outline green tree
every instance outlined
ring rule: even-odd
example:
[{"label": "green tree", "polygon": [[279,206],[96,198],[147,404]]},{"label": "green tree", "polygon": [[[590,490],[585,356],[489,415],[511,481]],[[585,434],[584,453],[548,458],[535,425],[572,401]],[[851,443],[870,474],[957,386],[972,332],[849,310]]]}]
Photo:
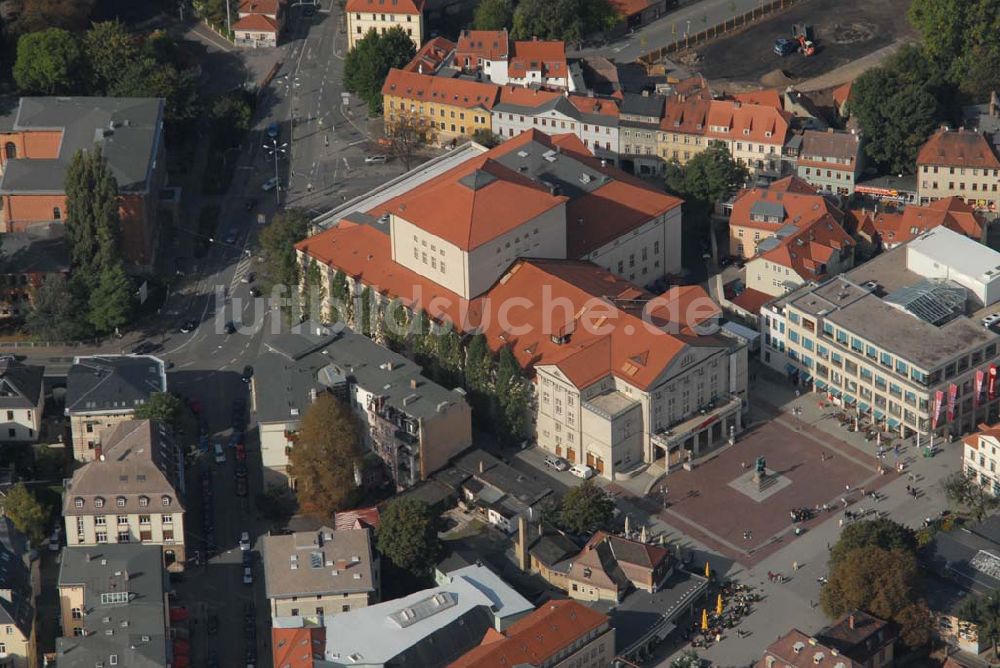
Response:
[{"label": "green tree", "polygon": [[494,364],[485,335],[477,332],[469,340],[466,347],[465,374],[466,387],[473,390],[484,390],[489,387],[492,379]]},{"label": "green tree", "polygon": [[392,68],[401,68],[415,56],[416,51],[412,40],[401,27],[394,27],[382,34],[377,33],[373,28],[347,53],[344,66],[344,84],[346,89],[366,102],[372,115],[380,115],[382,108],[382,87],[386,77]]},{"label": "green tree", "polygon": [[360,314],[358,319],[361,333],[366,336],[373,337],[375,330],[373,319],[373,313],[375,302],[371,288],[365,285],[360,294],[358,309]]},{"label": "green tree", "polygon": [[578,535],[590,534],[599,529],[606,527],[612,518],[615,505],[613,499],[601,488],[594,484],[592,480],[587,480],[582,484],[569,490],[562,498],[559,504],[557,514],[557,524],[565,530]]},{"label": "green tree", "polygon": [[115,239],[120,228],[118,186],[98,146],[90,150],[78,150],[72,159],[66,173],[65,183],[67,202],[66,219],[71,222],[65,227],[72,266],[93,286],[102,274],[111,248],[117,246]]},{"label": "green tree", "polygon": [[41,339],[51,341],[72,341],[88,335],[89,328],[84,319],[87,310],[86,301],[81,298],[78,292],[64,276],[57,274],[49,274],[41,285],[32,291],[31,300],[31,307],[26,316],[25,326],[32,335]]},{"label": "green tree", "polygon": [[480,128],[475,131],[472,136],[472,140],[479,144],[488,148],[492,148],[500,144],[500,138],[487,128]]},{"label": "green tree", "polygon": [[357,487],[354,475],[355,467],[361,465],[361,450],[357,423],[347,407],[331,394],[323,393],[306,410],[294,445],[289,452],[289,473],[295,481],[299,506],[306,512],[321,518],[329,518],[334,513],[348,507],[357,496]]},{"label": "green tree", "polygon": [[63,95],[78,91],[84,67],[84,62],[79,42],[76,36],[66,30],[54,28],[42,31],[23,35],[17,41],[17,54],[13,69],[14,78],[22,94]]},{"label": "green tree", "polygon": [[896,72],[884,67],[877,67],[866,72],[856,79],[852,87],[849,111],[864,131],[866,141],[864,145],[865,154],[878,168],[895,173],[910,173],[914,170],[917,153],[934,128],[939,115],[939,104],[933,93],[923,83],[907,81]]},{"label": "green tree", "polygon": [[118,331],[129,322],[133,304],[134,288],[120,261],[103,269],[96,286],[90,293],[89,309],[89,321],[98,333],[107,334]]},{"label": "green tree", "polygon": [[221,145],[227,147],[237,147],[244,135],[251,125],[253,110],[250,95],[243,91],[232,91],[220,96],[213,101],[210,113],[214,138]]},{"label": "green tree", "polygon": [[520,365],[510,347],[506,346],[500,349],[497,367],[494,394],[499,409],[500,427],[498,436],[508,444],[518,443],[524,437],[527,427],[527,421],[530,396],[530,390]]},{"label": "green tree", "polygon": [[11,35],[21,35],[45,30],[51,28],[59,28],[74,32],[82,31],[88,24],[96,0],[19,0],[15,6],[18,14],[5,26],[5,31]]},{"label": "green tree", "polygon": [[867,547],[877,547],[887,550],[899,549],[915,555],[917,546],[916,534],[912,529],[887,518],[881,518],[875,520],[852,523],[846,526],[841,533],[837,542],[831,550],[830,559],[831,565],[838,563],[849,553],[854,550]]},{"label": "green tree", "polygon": [[304,261],[306,267],[302,274],[303,279],[302,302],[302,314],[304,318],[319,322],[323,320],[323,304],[325,300],[325,292],[322,280],[322,273],[319,263],[306,255]]},{"label": "green tree", "polygon": [[578,42],[587,35],[609,29],[619,20],[617,11],[608,0],[519,0],[514,12],[512,34],[515,39],[551,39]]},{"label": "green tree", "polygon": [[670,668],[701,668],[702,664],[702,660],[694,650],[688,650],[673,659],[670,664]]},{"label": "green tree", "polygon": [[139,49],[134,38],[123,23],[116,20],[96,23],[87,31],[83,38],[83,53],[88,64],[91,78],[89,92],[93,94],[106,94],[121,75],[122,67],[138,58]]},{"label": "green tree", "polygon": [[474,13],[473,25],[476,30],[508,30],[512,27],[513,19],[513,5],[512,0],[481,0]]},{"label": "green tree", "polygon": [[9,517],[15,528],[26,535],[35,547],[39,546],[45,538],[46,528],[49,514],[46,508],[39,502],[34,494],[22,483],[17,483],[7,493],[2,502],[4,514]]},{"label": "green tree", "polygon": [[200,109],[197,94],[197,74],[191,70],[182,71],[170,63],[160,63],[151,57],[145,56],[124,64],[120,75],[109,89],[109,95],[116,97],[160,97],[165,99],[165,118],[169,121],[184,121],[194,119],[198,114]]},{"label": "green tree", "polygon": [[442,546],[437,534],[434,515],[429,506],[422,501],[405,498],[397,498],[388,503],[380,518],[380,525],[377,530],[377,547],[380,554],[385,557],[397,567],[418,576],[425,576],[430,572],[440,555]]},{"label": "green tree", "polygon": [[275,215],[270,224],[263,229],[260,235],[260,244],[264,259],[264,272],[270,286],[282,286],[291,294],[298,289],[300,281],[300,268],[296,255],[295,244],[307,237],[310,218],[307,213],[300,209],[288,209]]},{"label": "green tree", "polygon": [[332,311],[329,319],[331,323],[336,324],[341,323],[347,325],[351,323],[353,314],[353,301],[347,276],[342,271],[337,270],[331,279],[330,286]]},{"label": "green tree", "polygon": [[833,619],[855,609],[864,610],[882,619],[901,623],[905,621],[909,625],[902,640],[911,648],[924,644],[930,638],[930,616],[923,601],[919,599],[917,559],[913,553],[902,549],[887,550],[877,546],[868,546],[846,552],[831,568],[828,581],[821,590],[820,603],[825,613]]},{"label": "green tree", "polygon": [[909,8],[908,19],[921,35],[923,44],[928,56],[947,62],[951,62],[961,56],[966,43],[968,30],[969,10],[979,0],[914,0]]},{"label": "green tree", "polygon": [[137,406],[134,412],[135,419],[147,419],[157,421],[176,429],[180,427],[182,418],[186,408],[182,400],[172,393],[166,392],[153,392],[146,402]]},{"label": "green tree", "polygon": [[974,516],[977,521],[981,521],[993,510],[1000,507],[1000,499],[991,495],[985,486],[979,484],[961,471],[957,471],[944,478],[941,482],[941,486],[947,500],[953,505],[965,510]]},{"label": "green tree", "polygon": [[989,642],[993,649],[993,654],[997,653],[1000,642],[1000,590],[993,590],[982,596],[971,596],[963,600],[957,609],[956,614],[960,620],[972,622],[976,625],[980,642]]}]

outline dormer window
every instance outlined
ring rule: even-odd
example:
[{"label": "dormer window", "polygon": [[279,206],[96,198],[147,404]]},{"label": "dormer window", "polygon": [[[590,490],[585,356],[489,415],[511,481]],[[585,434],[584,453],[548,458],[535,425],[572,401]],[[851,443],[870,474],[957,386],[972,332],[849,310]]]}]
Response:
[{"label": "dormer window", "polygon": [[96,508],[103,508],[104,504],[104,499],[101,497],[96,497],[94,503]]},{"label": "dormer window", "polygon": [[75,507],[79,509],[84,507],[84,502],[83,498],[79,497],[75,497],[74,503]]},{"label": "dormer window", "polygon": [[126,498],[122,496],[120,496],[116,498],[116,503],[117,507],[122,508],[126,507]]},{"label": "dormer window", "polygon": [[169,506],[171,502],[171,498],[167,495],[162,495],[161,500],[162,506]]},{"label": "dormer window", "polygon": [[139,503],[140,507],[147,507],[149,504],[149,498],[145,496],[141,496],[139,499]]}]

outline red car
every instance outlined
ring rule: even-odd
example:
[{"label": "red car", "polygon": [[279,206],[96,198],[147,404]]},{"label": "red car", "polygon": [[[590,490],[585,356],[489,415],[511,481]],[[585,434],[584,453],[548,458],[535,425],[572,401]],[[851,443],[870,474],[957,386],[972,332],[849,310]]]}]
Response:
[{"label": "red car", "polygon": [[191,400],[189,405],[191,410],[194,414],[200,414],[202,410],[202,405],[200,401],[196,400]]},{"label": "red car", "polygon": [[246,448],[244,442],[239,442],[236,446],[236,456],[238,461],[246,461]]}]

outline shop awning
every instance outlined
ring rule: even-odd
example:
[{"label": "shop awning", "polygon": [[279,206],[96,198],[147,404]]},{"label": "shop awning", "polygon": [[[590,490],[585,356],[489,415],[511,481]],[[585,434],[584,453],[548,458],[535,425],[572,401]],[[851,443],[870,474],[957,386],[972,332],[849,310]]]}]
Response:
[{"label": "shop awning", "polygon": [[858,411],[862,413],[866,413],[869,411],[870,407],[868,403],[864,402],[860,402],[858,405]]},{"label": "shop awning", "polygon": [[812,379],[812,375],[807,373],[805,373],[803,378],[803,382],[807,383],[811,381]]},{"label": "shop awning", "polygon": [[830,387],[828,391],[833,396],[837,398],[839,398],[842,396],[842,392],[838,389],[833,387]]},{"label": "shop awning", "polygon": [[874,415],[877,420],[881,420],[885,418],[885,416],[884,412],[878,409],[874,409]]},{"label": "shop awning", "polygon": [[897,419],[891,417],[889,418],[888,419],[888,425],[892,428],[897,428],[900,426],[901,422]]},{"label": "shop awning", "polygon": [[797,373],[799,371],[798,370],[795,366],[790,363],[786,363],[786,373],[791,374]]},{"label": "shop awning", "polygon": [[853,405],[857,401],[855,397],[848,395],[844,394],[844,403],[848,405]]},{"label": "shop awning", "polygon": [[817,379],[815,382],[815,387],[820,390],[826,390],[828,386],[826,382]]}]

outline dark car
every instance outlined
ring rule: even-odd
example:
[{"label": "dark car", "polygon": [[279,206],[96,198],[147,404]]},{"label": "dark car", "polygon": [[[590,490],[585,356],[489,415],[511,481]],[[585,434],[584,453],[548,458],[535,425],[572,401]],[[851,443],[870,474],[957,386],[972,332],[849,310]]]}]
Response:
[{"label": "dark car", "polygon": [[784,56],[792,54],[796,52],[798,48],[798,42],[784,38],[777,38],[774,43],[774,53],[780,56]]},{"label": "dark car", "polygon": [[266,132],[267,136],[271,138],[277,138],[280,134],[280,126],[278,122],[273,122],[267,127]]},{"label": "dark car", "polygon": [[249,383],[253,375],[254,371],[252,366],[248,365],[244,367],[241,377],[241,380],[245,383]]},{"label": "dark car", "polygon": [[249,290],[249,295],[254,298],[260,297],[262,295],[262,291],[255,286],[251,286]]},{"label": "dark car", "polygon": [[316,13],[316,9],[314,5],[305,5],[303,8],[303,17],[313,17]]},{"label": "dark car", "polygon": [[258,200],[255,198],[248,198],[245,203],[245,207],[247,211],[252,211],[256,208],[258,204]]},{"label": "dark car", "polygon": [[225,324],[224,328],[225,334],[230,335],[236,333],[236,328],[233,322],[230,321]]},{"label": "dark car", "polygon": [[185,334],[193,331],[198,326],[196,320],[187,320],[181,325],[180,332]]},{"label": "dark car", "polygon": [[239,235],[239,231],[235,228],[231,228],[224,239],[225,244],[235,244],[237,240]]},{"label": "dark car", "polygon": [[157,345],[151,342],[145,341],[135,346],[132,350],[132,354],[139,355],[144,355],[152,352],[157,349]]}]

